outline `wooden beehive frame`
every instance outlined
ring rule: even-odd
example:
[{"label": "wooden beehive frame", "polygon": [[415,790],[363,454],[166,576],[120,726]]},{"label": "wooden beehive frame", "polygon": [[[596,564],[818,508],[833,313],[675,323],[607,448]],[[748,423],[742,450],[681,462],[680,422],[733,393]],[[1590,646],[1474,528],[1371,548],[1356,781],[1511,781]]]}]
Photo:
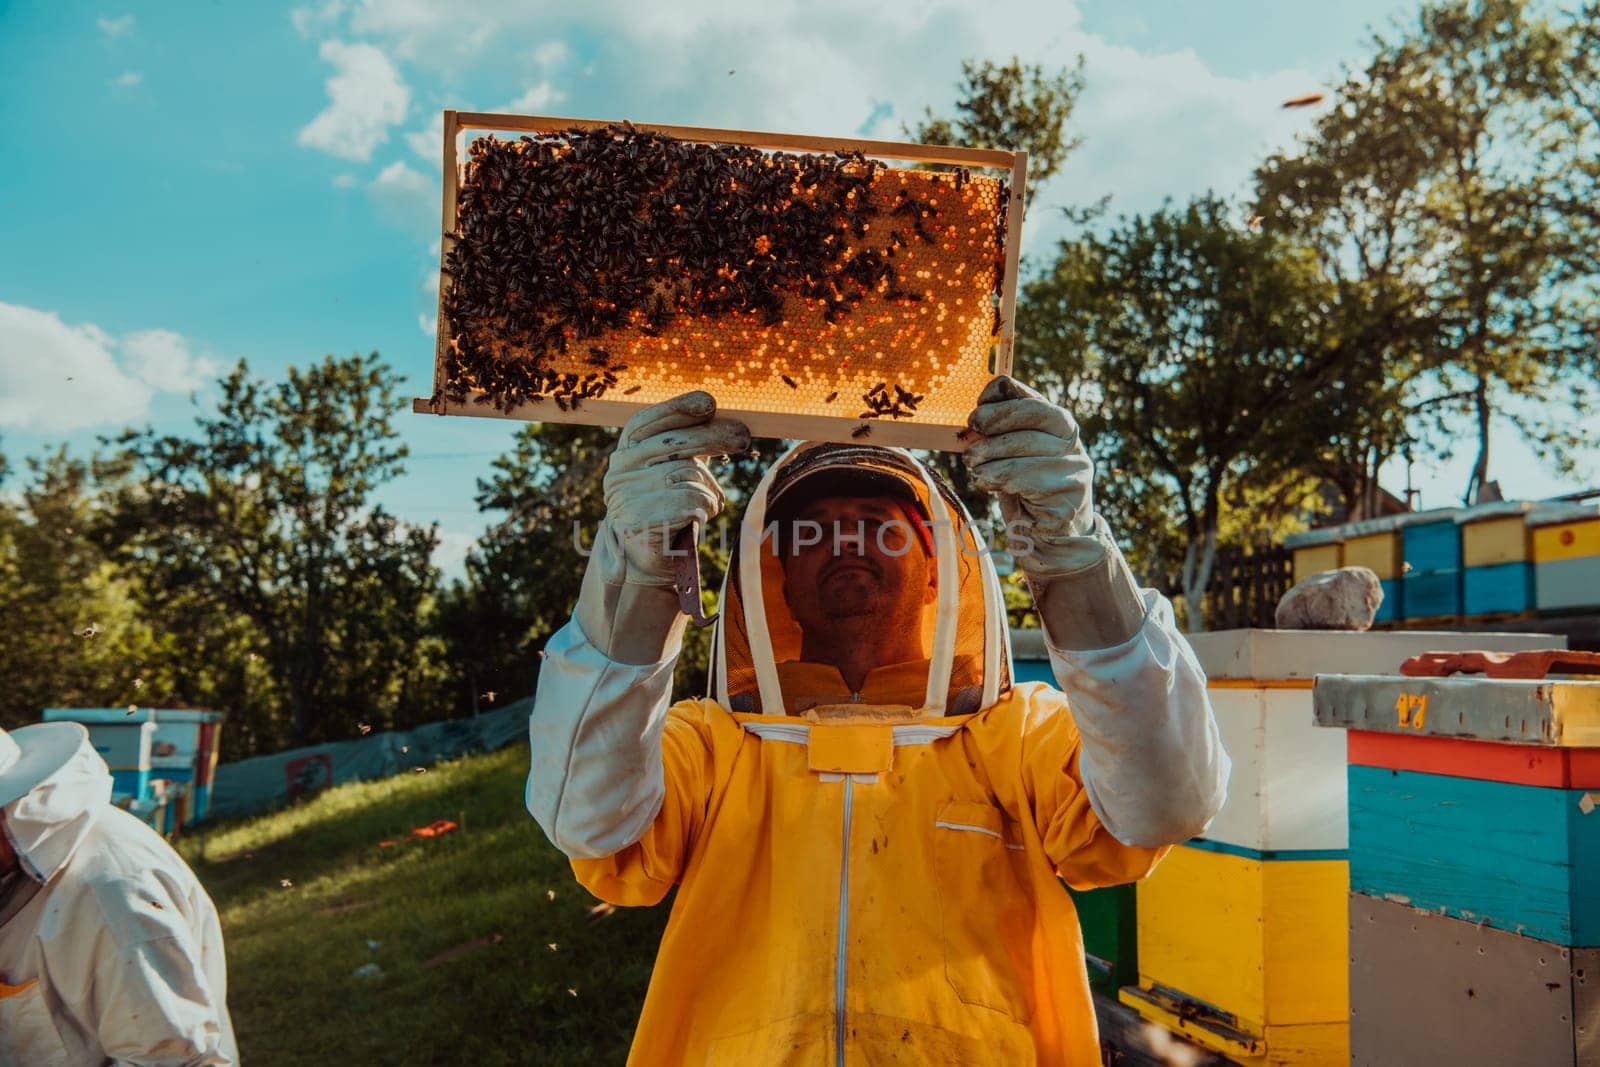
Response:
[{"label": "wooden beehive frame", "polygon": [[[1015,302],[1026,169],[1026,152],[948,147],[895,142],[664,125],[634,124],[636,129],[686,141],[739,145],[764,149],[815,153],[856,152],[879,159],[1009,170],[1009,183],[998,333],[991,370],[998,374],[1009,374],[1013,359]],[[605,121],[445,110],[443,116],[442,265],[455,243],[458,187],[463,178],[457,143],[462,130],[546,132],[601,129],[616,123]],[[565,412],[553,404],[523,404],[504,411],[494,405],[419,398],[413,401],[413,412],[618,426],[645,405],[595,397]],[[857,418],[726,408],[721,414],[744,421],[756,437],[846,440],[862,423]],[[873,444],[952,451],[962,450],[965,439],[960,427],[874,418],[870,424]],[[444,385],[447,351],[452,339],[444,305],[451,279],[441,272],[434,372],[435,391]]]}]

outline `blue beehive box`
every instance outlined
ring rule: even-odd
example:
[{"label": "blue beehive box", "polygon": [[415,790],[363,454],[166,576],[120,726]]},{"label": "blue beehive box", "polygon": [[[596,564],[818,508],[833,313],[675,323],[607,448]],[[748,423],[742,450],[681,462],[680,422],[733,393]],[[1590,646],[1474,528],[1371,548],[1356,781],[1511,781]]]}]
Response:
[{"label": "blue beehive box", "polygon": [[1514,562],[1493,565],[1466,568],[1462,575],[1462,602],[1464,615],[1476,615],[1529,611],[1534,605],[1533,564],[1526,562]]},{"label": "blue beehive box", "polygon": [[1461,564],[1461,537],[1454,510],[1438,521],[1420,522],[1405,526],[1402,531],[1404,560],[1407,568],[1407,575],[1435,573],[1460,570]]},{"label": "blue beehive box", "polygon": [[1460,615],[1461,611],[1460,570],[1450,570],[1423,574],[1409,573],[1402,579],[1405,619],[1424,619]]},{"label": "blue beehive box", "polygon": [[1381,579],[1380,584],[1383,595],[1383,599],[1374,617],[1374,621],[1379,623],[1397,621],[1405,617],[1403,588],[1403,579]]}]

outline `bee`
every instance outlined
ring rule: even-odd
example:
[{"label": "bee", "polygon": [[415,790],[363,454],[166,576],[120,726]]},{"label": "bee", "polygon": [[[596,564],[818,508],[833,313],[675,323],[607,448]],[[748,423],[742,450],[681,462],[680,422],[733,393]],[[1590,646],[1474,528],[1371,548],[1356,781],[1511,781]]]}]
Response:
[{"label": "bee", "polygon": [[634,385],[623,392],[623,396],[630,396],[642,390],[642,386],[638,385]]},{"label": "bee", "polygon": [[797,381],[788,375],[784,374],[779,376],[787,386],[792,389],[798,389]]},{"label": "bee", "polygon": [[837,398],[839,394],[837,390],[829,393],[823,402],[826,403],[833,403]]},{"label": "bee", "polygon": [[870,435],[871,431],[871,425],[864,422],[853,431],[850,436],[854,439],[863,439]]}]

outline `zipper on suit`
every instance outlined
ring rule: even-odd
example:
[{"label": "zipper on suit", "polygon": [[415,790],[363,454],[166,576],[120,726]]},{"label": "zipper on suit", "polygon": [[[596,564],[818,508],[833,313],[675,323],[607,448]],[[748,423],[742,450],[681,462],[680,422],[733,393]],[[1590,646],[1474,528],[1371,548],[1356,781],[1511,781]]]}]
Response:
[{"label": "zipper on suit", "polygon": [[836,953],[835,984],[836,1036],[836,1066],[845,1066],[846,1009],[846,978],[849,888],[848,869],[852,813],[853,777],[847,774],[843,781],[844,791],[838,926]]}]

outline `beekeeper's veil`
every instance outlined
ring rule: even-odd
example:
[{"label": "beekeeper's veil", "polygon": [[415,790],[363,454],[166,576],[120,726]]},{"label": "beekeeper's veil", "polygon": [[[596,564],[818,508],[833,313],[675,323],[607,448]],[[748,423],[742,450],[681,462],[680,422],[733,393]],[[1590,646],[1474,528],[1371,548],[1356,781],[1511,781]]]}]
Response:
[{"label": "beekeeper's veil", "polygon": [[918,718],[969,713],[990,705],[1011,685],[1011,655],[1001,588],[986,547],[961,502],[945,482],[903,450],[875,446],[804,443],[793,448],[768,471],[749,501],[725,578],[711,659],[710,697],[731,710],[778,715],[798,713],[796,697],[784,693],[780,667],[801,659],[801,632],[785,601],[783,561],[763,539],[769,515],[784,513],[795,498],[827,496],[830,483],[850,487],[837,495],[856,496],[865,477],[884,485],[883,497],[907,499],[930,521],[937,596],[924,607],[923,639],[927,681],[915,711]]}]

